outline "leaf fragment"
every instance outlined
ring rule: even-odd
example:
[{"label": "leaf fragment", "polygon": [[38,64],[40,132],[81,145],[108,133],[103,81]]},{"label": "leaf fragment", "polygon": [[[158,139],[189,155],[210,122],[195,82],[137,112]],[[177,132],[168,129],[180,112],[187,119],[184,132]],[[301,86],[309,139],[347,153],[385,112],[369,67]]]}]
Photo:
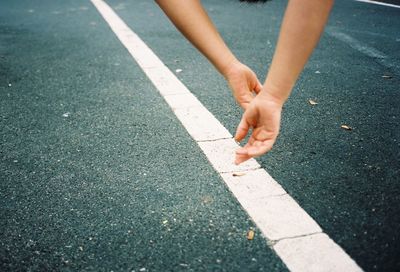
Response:
[{"label": "leaf fragment", "polygon": [[352,127],[349,126],[344,124],[345,125],[341,125],[341,128],[349,131],[352,130]]},{"label": "leaf fragment", "polygon": [[311,99],[308,100],[310,101],[308,101],[310,105],[316,105],[319,104],[315,101]]},{"label": "leaf fragment", "polygon": [[255,235],[255,234],[254,230],[252,230],[250,229],[247,233],[246,239],[247,238],[249,240],[253,240]]}]

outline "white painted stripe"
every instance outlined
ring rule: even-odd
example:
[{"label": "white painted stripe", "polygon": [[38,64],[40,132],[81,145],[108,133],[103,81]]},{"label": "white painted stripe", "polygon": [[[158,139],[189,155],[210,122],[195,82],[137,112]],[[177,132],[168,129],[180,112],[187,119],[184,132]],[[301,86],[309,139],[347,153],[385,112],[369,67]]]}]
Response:
[{"label": "white painted stripe", "polygon": [[291,239],[285,239],[276,243],[273,247],[278,254],[286,264],[290,271],[305,271],[309,272],[330,271],[359,271],[360,269],[352,259],[346,257],[346,253],[339,248],[327,235],[322,233],[313,235]]},{"label": "white painted stripe", "polygon": [[374,60],[387,68],[391,69],[395,73],[400,74],[400,67],[395,61],[395,59],[392,59],[382,52],[372,47],[366,45],[352,37],[333,28],[329,27],[325,30],[327,34],[345,43],[354,49],[369,57],[374,59]]},{"label": "white painted stripe", "polygon": [[194,107],[181,109],[175,109],[174,112],[175,114],[181,122],[192,137],[192,138],[198,142],[203,141],[214,141],[220,139],[232,138],[232,136],[226,128],[203,106],[198,107]]},{"label": "white painted stripe", "polygon": [[213,166],[219,173],[226,173],[239,172],[257,169],[261,166],[253,159],[247,161],[239,165],[236,165],[232,162],[235,155],[235,151],[239,146],[230,135],[229,139],[223,139],[219,140],[211,141],[198,142],[198,144]]},{"label": "white painted stripe", "polygon": [[[160,92],[172,109],[182,124],[196,141],[212,165],[220,175],[231,191],[251,217],[266,238],[273,243],[278,242],[275,246],[284,245],[290,241],[295,248],[304,249],[313,248],[313,251],[307,250],[300,252],[295,252],[289,256],[279,250],[275,250],[288,267],[293,267],[293,271],[305,271],[297,269],[299,262],[303,262],[303,268],[314,256],[314,250],[324,257],[313,261],[324,271],[338,271],[339,263],[347,264],[345,271],[362,271],[342,248],[333,242],[329,246],[330,251],[325,251],[326,247],[319,240],[311,239],[307,242],[308,247],[303,246],[303,240],[299,240],[298,236],[307,237],[316,233],[323,233],[318,225],[284,190],[263,168],[253,159],[238,166],[233,164],[234,152],[239,146],[233,139],[231,134],[220,123],[190,92],[144,43],[114,12],[103,0],[91,0],[100,13],[120,40]],[[232,173],[240,173],[234,177]]]},{"label": "white painted stripe", "polygon": [[356,0],[354,1],[362,2],[366,3],[379,5],[391,7],[398,8],[400,8],[400,6],[398,5],[386,3],[374,1],[368,0]]}]

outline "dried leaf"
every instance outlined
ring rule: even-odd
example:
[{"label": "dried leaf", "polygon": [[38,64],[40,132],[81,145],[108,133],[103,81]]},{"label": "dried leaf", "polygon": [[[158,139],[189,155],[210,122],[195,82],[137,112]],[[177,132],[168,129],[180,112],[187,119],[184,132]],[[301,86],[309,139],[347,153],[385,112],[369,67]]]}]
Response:
[{"label": "dried leaf", "polygon": [[249,230],[247,233],[247,236],[246,236],[248,240],[253,240],[254,238],[255,233],[254,232],[253,230]]},{"label": "dried leaf", "polygon": [[308,100],[310,101],[308,101],[310,105],[316,105],[319,104],[315,101],[311,99]]},{"label": "dried leaf", "polygon": [[341,125],[341,128],[346,130],[350,130],[348,131],[352,130],[352,127],[351,127],[347,125]]},{"label": "dried leaf", "polygon": [[235,172],[237,173],[233,173],[232,176],[234,177],[238,177],[246,175],[246,173],[242,172]]}]

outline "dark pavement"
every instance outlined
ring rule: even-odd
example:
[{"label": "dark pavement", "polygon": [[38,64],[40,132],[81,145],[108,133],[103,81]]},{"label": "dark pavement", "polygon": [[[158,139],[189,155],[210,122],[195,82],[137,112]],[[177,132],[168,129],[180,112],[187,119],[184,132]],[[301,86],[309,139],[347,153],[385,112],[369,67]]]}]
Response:
[{"label": "dark pavement", "polygon": [[[282,271],[286,269],[226,187],[155,89],[89,1],[4,1],[0,1],[0,172],[0,205],[1,209],[0,256],[2,271],[44,271],[49,270],[84,271]],[[337,39],[331,33],[344,33],[368,49],[373,48],[386,56],[384,61],[400,68],[400,9],[350,1],[338,0],[332,13],[327,29],[284,109],[281,134],[273,151],[257,160],[351,257],[366,271],[400,271],[400,177],[400,120],[399,71]],[[153,1],[140,0],[126,1],[107,1],[128,25],[138,34],[172,71],[182,69],[178,77],[232,134],[241,116],[241,110],[235,103],[223,78],[171,25]],[[203,2],[231,49],[263,79],[271,60],[285,3],[271,0],[263,4],[249,4],[236,1],[207,0]],[[256,230],[255,240],[247,241],[246,232],[251,228]],[[343,124],[353,127],[351,131],[340,129]],[[310,106],[309,99],[317,101],[318,105]]]}]

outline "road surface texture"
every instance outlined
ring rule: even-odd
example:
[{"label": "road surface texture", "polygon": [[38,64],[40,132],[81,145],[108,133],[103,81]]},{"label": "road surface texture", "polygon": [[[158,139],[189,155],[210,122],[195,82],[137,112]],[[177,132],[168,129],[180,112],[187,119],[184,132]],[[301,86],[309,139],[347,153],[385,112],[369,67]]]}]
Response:
[{"label": "road surface texture", "polygon": [[[153,85],[90,1],[55,1],[1,0],[0,5],[0,208],[0,271],[286,271],[287,267],[250,217],[243,209]],[[400,95],[400,8],[347,0],[338,0],[320,42],[284,108],[281,134],[272,152],[256,160],[350,257],[365,271],[400,271]],[[176,30],[152,0],[106,0],[108,4],[225,127],[233,134],[242,114],[223,78]],[[264,79],[271,60],[286,2],[276,0],[253,4],[230,0],[203,0],[204,5],[226,41],[238,58],[254,69],[260,79]],[[254,240],[246,239],[249,230],[255,230]],[[350,126],[351,130],[342,129],[342,125]],[[319,104],[311,106],[310,98]]]}]

